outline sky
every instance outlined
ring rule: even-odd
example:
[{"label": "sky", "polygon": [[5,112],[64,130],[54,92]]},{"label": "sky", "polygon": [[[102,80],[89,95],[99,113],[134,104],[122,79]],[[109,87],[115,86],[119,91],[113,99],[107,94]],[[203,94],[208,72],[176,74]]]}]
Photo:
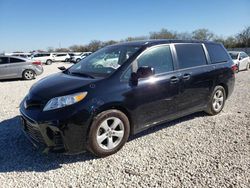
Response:
[{"label": "sky", "polygon": [[59,48],[60,47],[68,47],[75,44],[86,44],[92,40],[120,40],[128,37],[143,36],[147,35],[151,32],[158,31],[164,28],[174,31],[181,32],[191,32],[196,29],[202,28],[206,28],[218,35],[227,37],[228,36],[238,34],[241,30],[250,25],[250,0],[152,0],[91,0],[87,1],[81,0],[0,0],[0,52],[23,51],[27,51],[41,49],[45,50],[49,47]]}]

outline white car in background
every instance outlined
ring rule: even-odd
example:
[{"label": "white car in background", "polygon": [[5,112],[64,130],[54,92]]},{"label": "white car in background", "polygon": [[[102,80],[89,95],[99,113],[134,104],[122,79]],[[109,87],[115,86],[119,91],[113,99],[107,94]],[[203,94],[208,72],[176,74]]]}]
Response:
[{"label": "white car in background", "polygon": [[82,54],[73,56],[71,57],[71,61],[75,63],[77,63],[92,53],[93,52],[83,52]]},{"label": "white car in background", "polygon": [[245,52],[239,51],[230,51],[228,52],[231,57],[232,58],[234,63],[237,65],[238,69],[238,71],[246,70],[250,70],[250,58]]},{"label": "white car in background", "polygon": [[44,64],[51,65],[54,60],[54,54],[52,53],[36,53],[35,55],[34,53],[31,57],[32,60],[39,61]]},{"label": "white car in background", "polygon": [[71,57],[70,56],[68,53],[58,53],[54,54],[54,60],[52,61],[59,61],[64,62],[69,61]]}]

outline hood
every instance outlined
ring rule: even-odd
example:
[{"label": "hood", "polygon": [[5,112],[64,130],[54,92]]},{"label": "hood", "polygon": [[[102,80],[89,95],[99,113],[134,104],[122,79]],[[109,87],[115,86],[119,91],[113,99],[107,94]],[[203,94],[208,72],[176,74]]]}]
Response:
[{"label": "hood", "polygon": [[38,97],[42,99],[50,99],[54,97],[67,95],[70,94],[77,92],[82,91],[84,86],[96,81],[98,79],[90,79],[88,78],[75,76],[69,75],[62,73],[57,73],[52,75],[51,75],[42,79],[34,84],[31,88],[29,94],[30,97]]}]

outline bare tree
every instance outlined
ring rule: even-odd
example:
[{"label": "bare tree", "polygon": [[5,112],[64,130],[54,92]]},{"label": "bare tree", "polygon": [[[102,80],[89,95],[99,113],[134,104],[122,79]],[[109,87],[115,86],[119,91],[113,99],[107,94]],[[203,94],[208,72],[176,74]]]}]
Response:
[{"label": "bare tree", "polygon": [[[136,41],[145,40],[149,38],[145,36],[139,36],[137,37],[127,37],[124,41],[128,42],[131,41]],[[123,41],[122,40],[122,42],[123,42]]]},{"label": "bare tree", "polygon": [[246,47],[249,47],[250,45],[250,26],[248,27],[247,27],[241,32],[237,35],[237,38],[240,42],[241,43]]},{"label": "bare tree", "polygon": [[69,47],[70,50],[74,52],[82,52],[89,51],[87,46],[85,45],[73,45]]},{"label": "bare tree", "polygon": [[192,32],[192,38],[198,40],[212,40],[214,36],[214,34],[210,31],[207,29],[198,29]]},{"label": "bare tree", "polygon": [[47,50],[49,52],[54,52],[56,50],[52,47],[48,47]]},{"label": "bare tree", "polygon": [[161,31],[157,32],[151,32],[150,35],[150,39],[177,39],[177,33],[175,32],[170,31],[166,29],[161,29]]},{"label": "bare tree", "polygon": [[102,41],[96,40],[92,40],[88,45],[88,50],[92,52],[96,51],[102,47]]}]

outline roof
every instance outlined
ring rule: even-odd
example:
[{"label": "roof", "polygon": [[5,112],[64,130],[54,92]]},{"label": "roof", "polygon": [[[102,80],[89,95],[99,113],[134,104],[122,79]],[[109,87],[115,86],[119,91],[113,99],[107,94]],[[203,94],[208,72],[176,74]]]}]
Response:
[{"label": "roof", "polygon": [[134,41],[130,42],[124,42],[112,45],[112,46],[123,45],[140,46],[151,46],[161,44],[178,43],[212,43],[216,44],[216,42],[209,41],[195,40],[185,40],[169,39],[153,39],[149,40]]}]

